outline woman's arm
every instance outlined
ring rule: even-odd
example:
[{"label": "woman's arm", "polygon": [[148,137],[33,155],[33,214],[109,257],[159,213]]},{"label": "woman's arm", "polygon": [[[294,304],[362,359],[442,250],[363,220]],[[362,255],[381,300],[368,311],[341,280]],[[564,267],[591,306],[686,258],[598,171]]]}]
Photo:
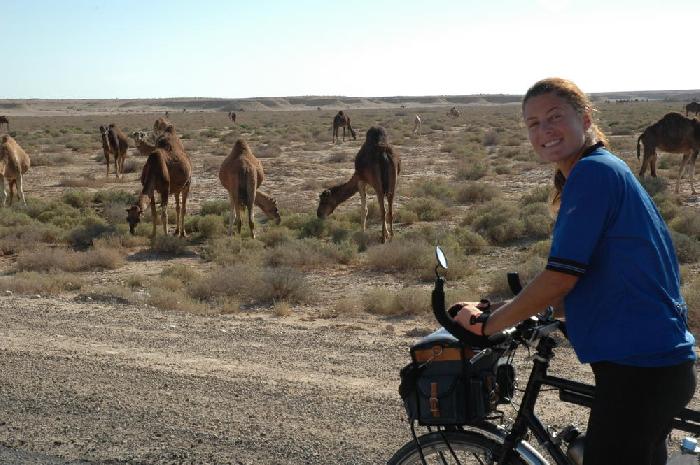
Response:
[{"label": "woman's arm", "polygon": [[[548,270],[544,270],[535,277],[513,300],[494,311],[489,317],[483,334],[490,335],[496,333],[513,326],[531,316],[543,310],[548,306],[562,307],[562,300],[573,288],[578,280],[577,276]],[[457,313],[456,321],[466,328],[471,329],[470,319],[472,311],[466,309]],[[476,332],[479,333],[481,328],[479,327]]]}]

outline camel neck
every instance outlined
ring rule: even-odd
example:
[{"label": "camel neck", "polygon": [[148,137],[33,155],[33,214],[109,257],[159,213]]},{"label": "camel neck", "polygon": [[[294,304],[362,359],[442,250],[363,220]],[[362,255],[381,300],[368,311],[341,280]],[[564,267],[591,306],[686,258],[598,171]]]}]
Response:
[{"label": "camel neck", "polygon": [[354,174],[349,181],[339,185],[330,188],[332,198],[336,199],[338,204],[343,202],[358,192],[358,178],[356,174]]}]

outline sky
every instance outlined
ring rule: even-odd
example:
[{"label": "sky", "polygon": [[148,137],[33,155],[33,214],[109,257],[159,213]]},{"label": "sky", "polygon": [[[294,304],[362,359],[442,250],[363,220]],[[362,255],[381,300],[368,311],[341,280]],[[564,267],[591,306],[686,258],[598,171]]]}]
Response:
[{"label": "sky", "polygon": [[571,79],[588,93],[634,90],[680,90],[700,88],[700,39],[697,28],[700,0],[421,0],[358,1],[314,0],[198,0],[98,1],[76,0],[0,0],[0,22],[3,39],[0,43],[0,99],[223,97],[228,98],[300,96],[389,96],[493,94],[523,94],[536,80],[554,75]]}]

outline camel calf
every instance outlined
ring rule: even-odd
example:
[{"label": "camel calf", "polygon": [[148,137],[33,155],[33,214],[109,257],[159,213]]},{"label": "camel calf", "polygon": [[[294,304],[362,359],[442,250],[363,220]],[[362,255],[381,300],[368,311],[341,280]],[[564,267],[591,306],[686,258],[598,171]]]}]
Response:
[{"label": "camel calf", "polygon": [[667,114],[661,119],[645,129],[638,139],[637,144],[637,157],[640,158],[640,144],[644,144],[644,154],[639,176],[643,177],[648,166],[652,177],[656,177],[656,166],[657,150],[673,153],[683,153],[682,159],[674,192],[679,193],[680,183],[685,166],[689,162],[691,193],[696,194],[694,186],[694,172],[695,164],[700,148],[700,123],[695,119],[686,118],[680,113],[673,112]]},{"label": "camel calf", "polygon": [[[382,222],[382,243],[393,237],[393,203],[400,170],[400,157],[387,142],[386,131],[381,127],[371,127],[367,132],[365,142],[360,149],[355,159],[355,172],[349,181],[326,190],[321,193],[316,215],[320,218],[324,218],[331,214],[339,204],[345,201],[359,191],[361,199],[361,221],[362,231],[366,230],[367,207],[366,200],[366,191],[367,185],[371,186],[377,195]],[[386,196],[386,209],[383,202]]]},{"label": "camel calf", "polygon": [[280,216],[275,199],[257,189],[264,180],[264,171],[261,163],[253,154],[245,140],[237,139],[231,152],[222,163],[219,172],[219,178],[223,187],[228,191],[231,211],[229,227],[229,235],[231,235],[234,222],[239,235],[241,234],[242,220],[242,209],[246,207],[251,236],[255,239],[255,231],[253,219],[253,205],[257,205],[270,218],[274,219],[276,224],[280,224]]},{"label": "camel calf", "polygon": [[30,158],[26,153],[12,137],[8,135],[3,135],[0,144],[0,206],[5,206],[8,195],[5,189],[5,178],[9,183],[9,205],[11,205],[15,188],[17,189],[17,196],[26,206],[26,201],[23,190],[23,175],[30,169]]}]

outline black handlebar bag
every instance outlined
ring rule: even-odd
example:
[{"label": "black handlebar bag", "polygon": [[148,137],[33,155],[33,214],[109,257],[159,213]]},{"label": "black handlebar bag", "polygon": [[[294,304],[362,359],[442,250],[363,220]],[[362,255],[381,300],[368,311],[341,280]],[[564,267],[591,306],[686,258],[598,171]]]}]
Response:
[{"label": "black handlebar bag", "polygon": [[469,364],[476,354],[471,348],[465,346],[445,330],[441,329],[424,338],[410,348],[412,362],[401,370],[401,382],[399,390],[410,422],[416,421],[423,426],[456,425],[467,424],[484,417],[491,409],[489,399],[494,391],[491,381],[495,385],[493,370],[496,361],[491,357],[482,357],[477,364]]}]

